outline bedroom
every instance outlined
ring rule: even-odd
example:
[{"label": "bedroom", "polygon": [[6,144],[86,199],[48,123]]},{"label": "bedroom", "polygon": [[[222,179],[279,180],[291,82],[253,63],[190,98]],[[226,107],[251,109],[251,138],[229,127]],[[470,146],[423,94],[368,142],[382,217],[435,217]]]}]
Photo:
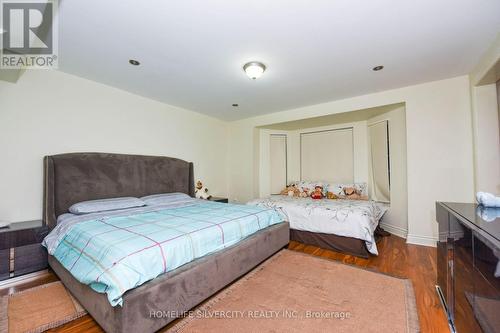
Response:
[{"label": "bedroom", "polygon": [[[321,331],[326,327],[339,331],[404,331],[445,332],[456,327],[458,331],[488,331],[485,316],[460,294],[467,310],[453,318],[453,308],[444,309],[448,294],[438,293],[435,286],[446,287],[441,279],[442,218],[458,211],[440,203],[475,203],[478,191],[499,194],[498,60],[500,53],[500,9],[497,1],[430,2],[404,3],[381,0],[369,4],[356,2],[268,3],[198,2],[137,4],[55,1],[52,31],[59,68],[0,68],[0,181],[3,190],[0,202],[0,220],[8,226],[0,230],[0,296],[7,305],[0,310],[0,330],[23,331],[52,327],[52,331],[155,331],[160,329],[189,332],[204,327],[204,331]],[[200,223],[215,223],[209,236],[218,238],[196,256],[193,246],[192,261],[159,276],[146,270],[143,278],[149,281],[123,294],[123,305],[114,304],[67,272],[41,243],[49,231],[56,231],[56,219],[80,201],[118,197],[135,197],[145,220],[148,208],[144,196],[178,191],[192,197],[198,179],[219,202],[193,201],[198,205],[211,205],[222,214]],[[379,223],[391,235],[375,239],[378,255],[371,253],[366,258],[290,240],[293,229],[282,212],[266,209],[268,217],[245,218],[253,234],[241,232],[236,245],[225,244],[235,233],[218,225],[231,216],[255,208],[246,203],[275,193],[274,188],[300,181],[320,181],[345,184],[366,183],[370,201],[352,200],[348,203],[380,201],[373,186],[368,121],[395,107],[405,126],[389,121],[389,154],[387,178],[390,182],[390,207]],[[352,143],[352,156],[342,160],[346,179],[306,173],[312,159],[301,160],[301,134],[325,130],[335,137],[337,128],[352,129],[352,142],[319,147],[344,154]],[[286,172],[273,173],[266,135],[286,133]],[[183,311],[196,311],[209,303],[214,310],[241,311],[243,318],[194,318]],[[490,271],[497,261],[486,260],[487,268],[478,275],[488,276],[488,297],[498,300],[498,278]],[[48,285],[57,287],[57,305],[28,301]],[[228,290],[260,303],[241,304],[223,293]],[[57,316],[62,303],[75,298],[83,308],[70,304],[68,315]],[[485,238],[494,245],[496,220],[487,224]],[[15,304],[33,305],[35,318],[17,310]],[[258,284],[259,275],[284,288],[268,288]],[[3,53],[11,27],[2,21]],[[362,279],[383,286],[368,293]],[[288,273],[285,283],[271,268],[280,267]],[[168,235],[137,226],[134,230],[164,237]],[[73,217],[57,225],[86,225]],[[332,163],[332,155],[322,154],[320,166]],[[151,292],[156,284],[169,289],[170,297],[164,292]],[[150,257],[163,271],[162,254]],[[351,289],[346,281],[358,281],[362,292]],[[262,221],[275,222],[276,212],[282,221],[266,228]],[[376,303],[385,305],[380,312],[369,312]],[[416,311],[407,308],[404,302],[414,299]],[[263,310],[272,310],[269,318],[257,317]],[[325,279],[300,278],[319,273]],[[290,299],[305,301],[298,309]],[[399,15],[383,11],[379,8],[393,8]],[[169,157],[187,162],[177,166]],[[427,26],[417,24],[425,15]],[[208,262],[220,264],[215,272]],[[331,270],[344,270],[335,278]],[[191,203],[177,209],[189,211]],[[371,274],[363,268],[388,275]],[[342,202],[323,198],[319,202]],[[471,236],[478,243],[477,229]],[[111,153],[103,156],[86,152]],[[307,320],[299,316],[309,311]],[[316,293],[323,287],[328,294]],[[260,62],[250,68],[244,64]]]}]

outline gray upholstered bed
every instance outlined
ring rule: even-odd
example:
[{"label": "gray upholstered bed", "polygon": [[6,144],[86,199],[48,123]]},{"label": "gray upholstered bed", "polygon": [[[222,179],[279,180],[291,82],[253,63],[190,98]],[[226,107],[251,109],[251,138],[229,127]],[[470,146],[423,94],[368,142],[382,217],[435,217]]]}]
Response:
[{"label": "gray upholstered bed", "polygon": [[[232,246],[195,260],[172,271],[166,273],[134,289],[127,291],[123,296],[123,306],[111,306],[105,294],[99,293],[75,279],[54,257],[49,256],[49,264],[64,284],[103,328],[108,332],[153,332],[163,327],[175,319],[175,316],[156,315],[159,313],[182,314],[214,294],[288,244],[289,238],[288,223],[280,223],[261,230]],[[88,200],[127,196],[137,197],[159,193],[181,192],[193,196],[194,185],[193,172],[193,164],[179,159],[164,157],[112,154],[94,153],[72,153],[45,157],[44,162],[45,175],[44,180],[44,221],[50,229],[56,226],[57,216],[67,212],[68,208],[74,203]]]}]

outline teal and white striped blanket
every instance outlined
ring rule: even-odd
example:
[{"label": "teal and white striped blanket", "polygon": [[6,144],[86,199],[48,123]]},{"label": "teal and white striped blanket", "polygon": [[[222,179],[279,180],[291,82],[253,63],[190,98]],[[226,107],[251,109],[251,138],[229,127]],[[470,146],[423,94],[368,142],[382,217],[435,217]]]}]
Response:
[{"label": "teal and white striped blanket", "polygon": [[245,205],[219,203],[189,198],[170,205],[143,207],[104,213],[98,213],[74,216],[65,219],[45,238],[44,243],[48,250],[78,281],[89,286],[99,293],[106,293],[112,306],[123,304],[122,296],[126,291],[134,288],[162,274],[208,254],[233,245],[250,235],[271,225],[282,222],[283,218],[275,210]]}]

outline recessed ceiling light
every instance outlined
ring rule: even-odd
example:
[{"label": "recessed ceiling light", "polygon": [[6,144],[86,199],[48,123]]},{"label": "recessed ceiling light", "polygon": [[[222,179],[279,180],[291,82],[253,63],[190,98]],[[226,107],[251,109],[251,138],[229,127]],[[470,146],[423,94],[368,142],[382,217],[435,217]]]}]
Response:
[{"label": "recessed ceiling light", "polygon": [[238,107],[240,105],[236,103],[235,103],[231,105],[234,107]]},{"label": "recessed ceiling light", "polygon": [[136,60],[132,59],[130,59],[129,62],[131,65],[138,66],[140,65],[140,62]]},{"label": "recessed ceiling light", "polygon": [[244,65],[243,68],[248,77],[255,80],[256,79],[260,77],[264,73],[266,69],[265,65],[259,62],[249,62]]},{"label": "recessed ceiling light", "polygon": [[383,69],[385,67],[381,65],[379,65],[375,67],[371,70],[375,71],[379,71]]}]

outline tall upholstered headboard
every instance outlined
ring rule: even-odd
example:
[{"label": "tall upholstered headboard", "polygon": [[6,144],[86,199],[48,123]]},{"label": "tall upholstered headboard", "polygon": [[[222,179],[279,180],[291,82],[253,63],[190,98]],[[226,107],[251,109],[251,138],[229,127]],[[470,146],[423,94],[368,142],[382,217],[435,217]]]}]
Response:
[{"label": "tall upholstered headboard", "polygon": [[194,185],[193,164],[179,159],[167,157],[117,154],[105,153],[70,153],[44,157],[44,185],[43,218],[45,224],[51,229],[55,227],[57,218],[61,214],[66,213],[71,205],[82,201],[127,196],[139,197],[152,194],[176,192],[182,192],[194,197]]}]

